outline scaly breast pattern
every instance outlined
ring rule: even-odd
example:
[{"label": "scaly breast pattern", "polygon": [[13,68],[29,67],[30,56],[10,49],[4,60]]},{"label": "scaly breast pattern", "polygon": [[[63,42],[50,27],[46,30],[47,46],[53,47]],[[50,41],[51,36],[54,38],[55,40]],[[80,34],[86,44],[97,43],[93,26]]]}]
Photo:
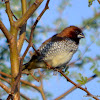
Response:
[{"label": "scaly breast pattern", "polygon": [[56,67],[61,66],[64,64],[67,64],[69,62],[73,55],[77,50],[78,46],[75,42],[75,41],[72,40],[68,38],[66,38],[66,40],[54,42],[50,42],[46,44],[41,46],[39,49],[40,55],[41,53],[41,59],[42,59],[48,62],[52,67]]}]

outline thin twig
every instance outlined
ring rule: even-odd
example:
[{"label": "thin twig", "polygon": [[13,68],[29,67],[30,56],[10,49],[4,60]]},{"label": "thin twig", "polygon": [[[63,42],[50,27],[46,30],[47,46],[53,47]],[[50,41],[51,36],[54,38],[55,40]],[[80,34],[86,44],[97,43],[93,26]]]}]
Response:
[{"label": "thin twig", "polygon": [[[33,44],[32,43],[32,47],[37,54],[40,55],[35,48]],[[25,39],[29,44],[29,41],[26,37]]]},{"label": "thin twig", "polygon": [[11,93],[10,92],[11,89],[9,88],[0,81],[0,87],[2,87],[7,93]]},{"label": "thin twig", "polygon": [[29,98],[25,95],[21,93],[19,94],[26,100],[32,100]]},{"label": "thin twig", "polygon": [[40,83],[40,90],[43,100],[46,100],[46,98],[43,88],[43,79],[41,77],[40,81],[41,85]]},{"label": "thin twig", "polygon": [[[77,61],[77,60],[74,61],[68,64],[68,66],[73,67]],[[93,62],[94,61],[100,60],[100,58],[96,57],[97,58],[92,58]],[[90,62],[90,61],[91,60],[87,61],[87,63]],[[81,60],[82,60],[82,59],[81,58]]]},{"label": "thin twig", "polygon": [[40,88],[34,84],[24,80],[21,80],[22,83],[32,87],[39,91],[40,93]]},{"label": "thin twig", "polygon": [[[53,100],[60,100],[61,99],[73,91],[78,87],[74,86],[68,90],[64,93],[58,97]],[[87,83],[88,82],[97,77],[96,73],[95,75],[92,76],[87,79]],[[77,84],[77,85],[82,86],[81,84]]]},{"label": "thin twig", "polygon": [[39,78],[35,77],[33,74],[33,72],[31,72],[30,74],[38,83],[40,81]]},{"label": "thin twig", "polygon": [[26,22],[35,11],[40,5],[43,1],[44,0],[35,0],[35,1],[26,12],[21,18],[17,20],[16,25],[17,28],[22,26],[22,25],[26,23]]},{"label": "thin twig", "polygon": [[43,75],[40,70],[39,68],[38,71],[38,72],[40,76],[40,90],[43,100],[46,100],[45,91],[44,93],[43,84]]},{"label": "thin twig", "polygon": [[6,8],[6,12],[8,16],[11,26],[12,25],[14,21],[13,20],[12,13],[10,8],[10,4],[9,0],[5,0]]},{"label": "thin twig", "polygon": [[14,14],[12,10],[11,11],[12,15],[17,21],[18,19]]},{"label": "thin twig", "polygon": [[47,2],[45,8],[43,10],[37,18],[33,26],[32,26],[29,40],[29,43],[22,57],[22,61],[24,59],[29,49],[32,45],[33,33],[36,26],[39,21],[44,13],[49,7],[48,6],[50,0],[47,0]]},{"label": "thin twig", "polygon": [[5,76],[9,78],[11,78],[11,75],[5,73],[1,71],[0,70],[0,74]]},{"label": "thin twig", "polygon": [[82,87],[71,80],[60,70],[56,70],[60,73],[62,74],[60,75],[63,75],[67,80],[68,81],[74,85],[75,87],[80,89],[86,92],[88,96],[89,96],[95,99],[95,100],[99,100],[99,99],[90,93],[87,89]]},{"label": "thin twig", "polygon": [[0,79],[7,82],[9,84],[11,84],[9,80],[1,76],[0,75]]},{"label": "thin twig", "polygon": [[11,94],[10,93],[6,100],[13,100],[13,95]]},{"label": "thin twig", "polygon": [[[39,91],[40,91],[40,88],[37,86],[36,85],[24,80],[20,80],[22,83],[30,86],[34,88]],[[0,71],[0,74],[5,76],[9,78],[11,78],[11,75],[9,75],[5,73]],[[10,93],[10,92],[9,91],[9,93]]]},{"label": "thin twig", "polygon": [[7,39],[9,43],[11,40],[12,36],[9,32],[5,26],[2,22],[0,19],[0,28]]},{"label": "thin twig", "polygon": [[[20,31],[19,38],[17,43],[18,47],[18,49],[19,55],[22,48],[25,38],[26,32],[26,28],[27,22],[23,25],[22,26],[20,29]],[[22,15],[24,15],[26,13],[27,9],[27,4],[26,0],[21,0],[22,11]]]}]

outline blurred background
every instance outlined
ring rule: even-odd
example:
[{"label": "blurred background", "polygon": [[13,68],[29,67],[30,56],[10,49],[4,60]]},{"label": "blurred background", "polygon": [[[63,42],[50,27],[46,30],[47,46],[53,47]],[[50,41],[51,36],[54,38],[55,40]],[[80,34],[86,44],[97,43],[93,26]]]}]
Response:
[{"label": "blurred background", "polygon": [[[69,64],[69,68],[65,73],[70,79],[77,83],[81,83],[82,87],[86,87],[88,91],[94,95],[99,97],[100,98],[100,50],[100,6],[97,0],[95,0],[91,6],[89,8],[89,4],[87,0],[50,0],[49,7],[49,8],[44,14],[36,27],[33,37],[33,43],[36,49],[38,49],[41,44],[47,39],[57,33],[61,32],[64,28],[68,26],[73,25],[83,28],[83,33],[85,34],[85,38],[80,41],[81,43],[77,52],[73,57]],[[37,82],[29,75],[30,76],[24,75],[23,74],[22,79],[34,84],[38,87],[41,83],[43,85],[43,89],[47,98],[47,100],[53,100],[70,89],[73,85],[64,78],[64,77],[57,73],[54,76],[54,72],[52,71],[40,69],[41,70],[34,70],[34,74],[37,78],[39,76],[38,72],[41,71],[44,76],[43,77],[41,82]],[[10,57],[7,41],[0,29],[0,71],[7,73],[5,74],[9,74],[11,73],[10,66],[10,62],[9,55]],[[86,93],[80,89],[76,89],[63,97],[61,100],[94,100],[94,99],[90,97],[86,97]],[[39,91],[38,91],[34,88],[24,85],[26,84],[20,84],[22,85],[21,90],[21,92],[32,100],[43,100],[43,99]],[[46,2],[46,0],[44,0],[44,1],[41,5],[30,18],[27,22],[26,36],[29,38],[30,30],[31,32],[31,27],[35,21],[35,20],[45,6]],[[21,4],[20,0],[10,0],[11,8],[13,12],[16,16],[18,18],[20,18],[22,14],[21,11]],[[5,6],[4,2],[0,2],[0,18],[9,31],[10,27],[9,21],[7,15],[5,11]],[[31,47],[29,51],[25,58],[24,63],[28,62],[30,60],[31,56],[31,52],[35,52],[34,51]],[[0,98],[4,100],[8,96],[6,92],[0,87]],[[28,44],[27,42],[24,42],[24,44],[20,55],[22,55],[24,52]],[[98,75],[98,76],[87,83],[87,78],[88,78],[95,74]],[[27,0],[27,5],[28,7],[36,0]],[[1,81],[8,86],[10,85],[1,79],[0,80]],[[24,100],[26,99],[20,98]]]}]

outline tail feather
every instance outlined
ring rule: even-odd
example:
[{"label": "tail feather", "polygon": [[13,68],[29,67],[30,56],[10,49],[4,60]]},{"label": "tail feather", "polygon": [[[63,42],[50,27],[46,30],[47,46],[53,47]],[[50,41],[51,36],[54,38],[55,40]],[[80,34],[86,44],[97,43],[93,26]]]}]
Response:
[{"label": "tail feather", "polygon": [[45,68],[46,66],[46,64],[42,61],[39,60],[39,56],[35,55],[33,55],[30,61],[22,66],[22,71],[26,69],[28,70],[40,68]]}]

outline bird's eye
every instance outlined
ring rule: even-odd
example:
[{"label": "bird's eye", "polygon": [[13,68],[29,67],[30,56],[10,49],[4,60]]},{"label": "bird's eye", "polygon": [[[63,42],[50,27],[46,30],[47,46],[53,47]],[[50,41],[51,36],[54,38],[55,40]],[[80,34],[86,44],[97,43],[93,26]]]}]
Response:
[{"label": "bird's eye", "polygon": [[79,31],[76,30],[75,33],[78,34],[79,34]]}]

